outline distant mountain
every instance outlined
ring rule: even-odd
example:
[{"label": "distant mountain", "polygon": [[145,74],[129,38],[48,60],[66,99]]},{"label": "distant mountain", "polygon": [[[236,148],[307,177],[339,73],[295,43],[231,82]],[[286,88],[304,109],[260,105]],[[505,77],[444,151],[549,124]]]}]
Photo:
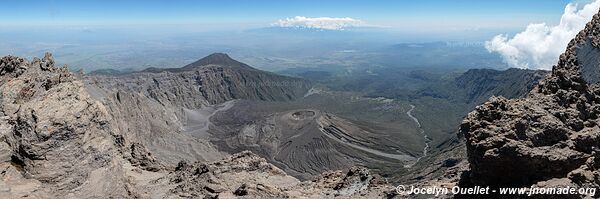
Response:
[{"label": "distant mountain", "polygon": [[248,65],[233,59],[228,55],[224,53],[213,53],[199,60],[180,68],[154,68],[154,67],[143,70],[140,72],[161,72],[165,71],[172,72],[180,72],[189,71],[200,68],[206,66],[217,66],[233,68],[242,69],[253,70],[257,70]]},{"label": "distant mountain", "polygon": [[[182,102],[196,101],[200,98],[204,98],[209,104],[220,103],[235,99],[251,99],[275,101],[280,100],[291,100],[297,97],[302,96],[310,89],[310,81],[301,78],[284,76],[256,69],[248,65],[233,59],[225,53],[214,53],[194,62],[180,68],[150,68],[137,72],[125,75],[115,76],[110,76],[93,77],[103,79],[107,78],[128,85],[120,89],[132,89],[138,91],[151,92],[152,95],[162,100],[162,96],[174,89],[183,89],[195,100],[189,100],[181,99]],[[154,84],[147,84],[150,78]],[[178,93],[171,93],[174,95],[181,97]],[[107,83],[112,81],[95,81]],[[177,88],[171,87],[177,85]]]},{"label": "distant mountain", "polygon": [[210,65],[215,65],[232,67],[248,69],[254,69],[248,65],[233,59],[226,54],[222,53],[214,53],[201,59],[197,61],[187,65],[182,68],[185,69],[192,69],[198,67]]}]

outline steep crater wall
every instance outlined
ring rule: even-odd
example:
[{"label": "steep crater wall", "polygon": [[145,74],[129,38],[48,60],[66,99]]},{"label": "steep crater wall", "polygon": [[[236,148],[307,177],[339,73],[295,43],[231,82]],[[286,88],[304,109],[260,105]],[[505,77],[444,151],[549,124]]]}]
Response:
[{"label": "steep crater wall", "polygon": [[600,106],[600,90],[597,84],[599,77],[598,68],[600,17],[597,13],[591,22],[569,44],[565,52],[560,57],[558,64],[553,67],[551,74],[543,80],[523,99],[509,100],[496,96],[477,108],[466,117],[460,128],[460,133],[465,137],[470,170],[463,175],[461,182],[463,186],[483,185],[501,187],[526,187],[530,186],[547,187],[555,186],[566,187],[600,187],[598,182],[600,161],[597,150],[600,145],[600,130],[599,126]]}]

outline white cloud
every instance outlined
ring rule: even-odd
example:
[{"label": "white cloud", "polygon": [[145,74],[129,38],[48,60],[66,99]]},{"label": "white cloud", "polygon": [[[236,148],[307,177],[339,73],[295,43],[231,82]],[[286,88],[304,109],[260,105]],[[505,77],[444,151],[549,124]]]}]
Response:
[{"label": "white cloud", "polygon": [[313,18],[301,16],[297,16],[292,18],[281,19],[276,22],[272,24],[273,26],[290,28],[308,28],[313,29],[336,30],[342,30],[350,28],[365,27],[371,27],[371,26],[360,20],[347,17],[342,18],[320,17]]},{"label": "white cloud", "polygon": [[507,35],[498,35],[486,42],[485,46],[489,52],[499,52],[506,63],[513,67],[535,69],[551,69],[552,65],[556,64],[561,53],[564,52],[570,40],[576,36],[578,32],[582,30],[588,22],[592,19],[593,15],[597,13],[600,8],[600,0],[596,0],[578,9],[578,5],[571,3],[566,6],[559,24],[555,26],[549,26],[544,23],[538,24],[531,24],[527,26],[526,30],[517,34],[512,38],[509,39]]}]

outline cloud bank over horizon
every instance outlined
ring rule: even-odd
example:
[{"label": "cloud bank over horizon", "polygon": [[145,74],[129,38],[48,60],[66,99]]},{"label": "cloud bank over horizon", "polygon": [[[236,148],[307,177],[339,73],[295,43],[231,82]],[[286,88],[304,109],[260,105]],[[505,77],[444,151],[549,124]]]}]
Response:
[{"label": "cloud bank over horizon", "polygon": [[300,16],[296,16],[292,18],[281,19],[271,25],[276,27],[293,28],[305,28],[312,29],[335,30],[343,30],[351,28],[368,27],[375,27],[364,22],[364,21],[348,17],[339,18],[329,17],[315,17],[315,18]]},{"label": "cloud bank over horizon", "polygon": [[579,5],[572,3],[568,4],[565,8],[559,24],[555,26],[550,26],[544,23],[533,24],[529,24],[525,30],[517,34],[512,39],[505,35],[497,35],[485,43],[486,49],[490,52],[495,52],[499,53],[507,64],[511,67],[533,69],[539,69],[550,70],[557,61],[560,55],[566,48],[571,39],[575,37],[579,31],[581,31],[597,12],[600,8],[600,0],[596,0],[578,9]]}]

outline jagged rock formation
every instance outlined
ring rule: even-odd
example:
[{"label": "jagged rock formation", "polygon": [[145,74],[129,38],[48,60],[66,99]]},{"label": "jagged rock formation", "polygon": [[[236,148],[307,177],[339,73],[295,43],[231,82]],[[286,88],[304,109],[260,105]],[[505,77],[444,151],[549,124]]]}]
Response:
[{"label": "jagged rock formation", "polygon": [[[179,104],[166,93],[163,97],[149,98],[152,88],[132,92],[136,87],[107,89],[94,84],[82,82],[65,68],[56,68],[50,53],[41,60],[36,58],[31,62],[21,58],[9,56],[0,59],[0,198],[181,198],[205,196],[210,197],[308,197],[312,198],[338,196],[344,198],[363,197],[367,198],[393,196],[393,188],[364,168],[354,167],[346,171],[328,172],[312,181],[300,181],[250,152],[244,152],[210,163],[201,157],[190,158],[201,161],[191,164],[180,156],[173,159],[184,160],[177,164],[172,164],[161,155],[172,155],[168,149],[156,148],[155,141],[151,136],[173,136],[161,140],[176,142],[186,140],[194,136],[172,131],[187,122],[177,118],[191,111],[185,108],[174,109],[178,106],[188,107],[201,106],[206,102]],[[227,155],[219,154],[211,158],[216,159]],[[162,151],[167,154],[157,154],[153,151]]]},{"label": "jagged rock formation", "polygon": [[345,198],[354,198],[359,197],[370,198],[394,197],[394,188],[384,183],[381,177],[369,173],[366,168],[354,167],[344,171],[333,171],[325,173],[310,181],[302,182],[295,178],[287,175],[280,169],[270,164],[264,159],[257,156],[250,152],[245,151],[213,163],[194,163],[180,162],[174,171],[153,181],[153,185],[165,184],[169,187],[168,192],[163,194],[169,198],[232,198],[237,197],[260,198],[328,198],[332,197]]},{"label": "jagged rock formation", "polygon": [[110,117],[105,107],[100,103],[90,98],[81,82],[75,80],[65,67],[56,69],[51,55],[47,54],[42,60],[36,58],[32,62],[12,56],[3,57],[0,61],[0,155],[0,198],[17,198],[21,197],[50,198],[60,197],[77,198],[92,196],[121,197],[128,196],[126,181],[122,168],[123,160],[120,155],[116,138],[120,135],[109,126]]},{"label": "jagged rock formation", "polygon": [[[152,94],[155,90],[145,86],[105,87],[101,84],[83,83],[65,68],[55,68],[52,56],[48,54],[41,60],[36,58],[31,62],[21,58],[9,56],[0,59],[0,198],[147,198],[216,197],[323,197],[338,196],[344,198],[393,196],[393,187],[383,183],[377,175],[372,175],[365,168],[354,167],[346,171],[331,171],[311,181],[301,181],[250,152],[244,152],[208,164],[205,157],[194,157],[190,159],[201,160],[190,165],[186,158],[176,157],[172,159],[184,160],[177,164],[172,164],[163,157],[170,155],[169,149],[157,148],[156,141],[148,137],[155,136],[174,136],[161,140],[177,142],[194,137],[186,134],[184,115],[196,112],[184,107],[208,106],[203,111],[212,110],[209,102],[195,101],[181,103],[168,92],[178,93],[178,90],[169,90],[161,96]],[[213,160],[227,155],[218,153]],[[158,84],[172,83],[180,80],[165,81]],[[172,132],[171,127],[180,128]],[[167,154],[154,153],[162,151]]]},{"label": "jagged rock formation", "polygon": [[466,118],[460,128],[460,133],[465,136],[470,169],[461,180],[463,185],[511,186],[515,187],[542,186],[600,187],[598,168],[600,164],[598,149],[600,145],[600,128],[598,124],[600,113],[600,87],[597,83],[598,74],[590,71],[597,71],[599,64],[596,53],[600,45],[600,15],[596,14],[583,30],[569,44],[565,53],[561,55],[558,64],[554,66],[551,74],[547,77],[524,99],[507,100],[501,97],[494,97],[471,113]]}]

